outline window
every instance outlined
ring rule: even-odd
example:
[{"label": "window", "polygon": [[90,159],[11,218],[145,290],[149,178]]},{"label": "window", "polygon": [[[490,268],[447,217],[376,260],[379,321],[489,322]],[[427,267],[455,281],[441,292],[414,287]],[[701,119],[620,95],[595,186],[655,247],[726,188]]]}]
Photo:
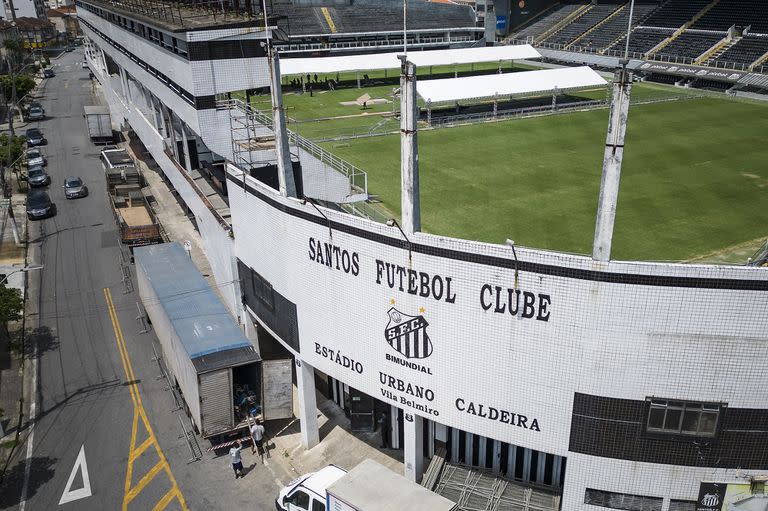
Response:
[{"label": "window", "polygon": [[716,433],[719,415],[722,407],[720,403],[699,403],[651,398],[648,399],[649,407],[647,425],[647,431],[696,436],[714,437]]},{"label": "window", "polygon": [[631,511],[661,511],[662,507],[663,499],[659,497],[642,496],[629,494],[624,494],[586,488],[584,503],[607,508]]},{"label": "window", "polygon": [[696,501],[676,500],[672,499],[670,502],[669,511],[696,511]]},{"label": "window", "polygon": [[288,503],[292,504],[298,508],[305,510],[309,510],[309,504],[310,498],[308,494],[301,490],[297,490],[295,493],[288,498]]},{"label": "window", "polygon": [[313,499],[312,506],[312,510],[310,511],[324,511],[326,510],[325,503],[318,501],[320,500]]}]

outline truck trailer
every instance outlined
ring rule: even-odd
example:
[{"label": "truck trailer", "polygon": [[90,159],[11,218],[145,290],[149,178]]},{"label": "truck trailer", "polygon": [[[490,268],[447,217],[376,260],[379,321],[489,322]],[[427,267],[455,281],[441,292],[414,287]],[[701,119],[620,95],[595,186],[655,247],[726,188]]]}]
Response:
[{"label": "truck trailer", "polygon": [[136,247],[134,254],[139,293],[145,310],[162,348],[162,357],[172,382],[180,392],[187,412],[197,432],[216,443],[232,433],[237,434],[254,418],[268,420],[292,417],[292,359],[262,360],[254,345],[246,338],[226,308],[178,242]]},{"label": "truck trailer", "polygon": [[84,106],[84,115],[88,130],[89,136],[94,143],[101,144],[106,144],[114,142],[110,112],[108,107],[104,106]]}]

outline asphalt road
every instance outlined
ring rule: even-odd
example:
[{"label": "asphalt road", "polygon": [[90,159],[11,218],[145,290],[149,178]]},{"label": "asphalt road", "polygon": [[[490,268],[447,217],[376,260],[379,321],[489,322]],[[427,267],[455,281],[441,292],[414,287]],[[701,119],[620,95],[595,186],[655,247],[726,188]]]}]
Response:
[{"label": "asphalt road", "polygon": [[[245,478],[234,481],[228,457],[204,453],[203,459],[189,464],[190,453],[186,440],[181,435],[180,417],[153,358],[154,333],[141,333],[142,325],[136,320],[138,295],[132,282],[123,280],[123,265],[132,278],[133,268],[119,243],[117,229],[108,202],[98,148],[88,139],[82,106],[97,103],[94,86],[81,66],[82,51],[75,51],[53,62],[57,75],[46,82],[39,98],[46,111],[46,119],[34,124],[42,130],[49,142],[42,148],[53,183],[47,188],[58,212],[47,220],[29,222],[29,262],[44,264],[44,269],[29,274],[31,307],[27,375],[37,390],[32,421],[25,430],[25,442],[9,467],[0,490],[0,509],[48,510],[167,509],[274,509],[274,499],[281,482],[294,477],[274,462],[269,467],[255,466],[249,454],[244,456],[244,465],[251,469]],[[91,191],[87,198],[66,201],[62,186],[65,176],[81,176]]]}]

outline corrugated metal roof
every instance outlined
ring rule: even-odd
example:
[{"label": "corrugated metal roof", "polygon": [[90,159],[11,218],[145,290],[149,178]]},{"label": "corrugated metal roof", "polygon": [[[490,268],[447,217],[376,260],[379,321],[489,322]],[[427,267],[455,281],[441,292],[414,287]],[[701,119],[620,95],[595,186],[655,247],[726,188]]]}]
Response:
[{"label": "corrugated metal roof", "polygon": [[[154,290],[162,307],[168,316],[187,353],[192,360],[215,353],[238,349],[242,361],[230,359],[233,365],[259,360],[250,342],[243,334],[223,304],[196,267],[181,245],[176,242],[134,248],[134,255],[137,271],[141,271],[146,275]],[[240,348],[250,348],[251,355]]]}]

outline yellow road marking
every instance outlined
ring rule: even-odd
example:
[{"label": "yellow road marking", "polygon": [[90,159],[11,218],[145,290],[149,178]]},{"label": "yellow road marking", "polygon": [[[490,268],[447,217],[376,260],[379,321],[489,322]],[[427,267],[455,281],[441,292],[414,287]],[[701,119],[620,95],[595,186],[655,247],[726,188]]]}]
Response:
[{"label": "yellow road marking", "polygon": [[163,462],[158,462],[153,467],[148,473],[144,475],[140,481],[133,487],[125,497],[129,502],[133,500],[143,489],[159,472],[165,468]]},{"label": "yellow road marking", "polygon": [[171,488],[159,502],[154,506],[152,511],[160,511],[164,510],[173,499],[176,495],[177,490]]},{"label": "yellow road marking", "polygon": [[152,445],[153,441],[152,437],[148,437],[139,447],[132,449],[130,456],[130,461],[133,461],[141,455],[148,447]]},{"label": "yellow road marking", "polygon": [[321,10],[325,18],[332,33],[336,33],[337,29],[331,17],[327,7],[321,7]]},{"label": "yellow road marking", "polygon": [[[117,314],[109,288],[104,288],[104,294],[127,381],[132,382],[128,385],[134,407],[134,414],[131,437],[129,459],[125,480],[122,510],[127,511],[129,504],[161,470],[165,472],[171,484],[171,488],[156,505],[154,509],[163,510],[174,497],[177,499],[183,511],[188,511],[188,507],[175,479],[165,456],[161,449],[147,417],[137,385],[135,376]],[[131,483],[133,471],[133,463],[150,445],[154,446],[155,450],[159,459],[158,463],[131,489]],[[135,442],[140,418],[148,435],[147,439],[137,448]]]}]

